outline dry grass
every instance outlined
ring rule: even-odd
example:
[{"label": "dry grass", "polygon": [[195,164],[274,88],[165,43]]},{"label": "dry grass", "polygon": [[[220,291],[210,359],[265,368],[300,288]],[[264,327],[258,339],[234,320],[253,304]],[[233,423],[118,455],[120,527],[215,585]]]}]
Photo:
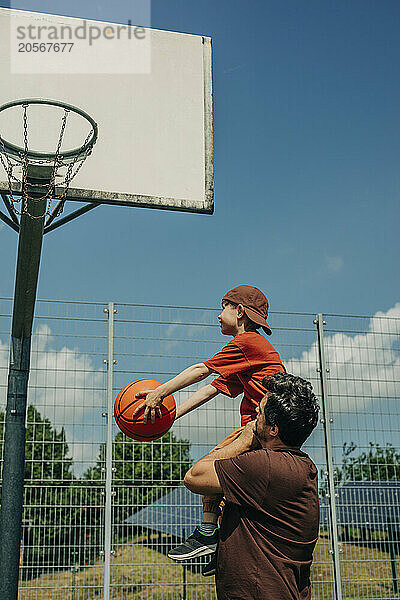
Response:
[{"label": "dry grass", "polygon": [[[144,546],[126,544],[119,547],[111,561],[112,600],[176,600],[183,597],[184,585],[184,573],[181,565],[174,563],[163,554]],[[104,566],[103,561],[99,561],[93,566],[86,568],[75,574],[75,593],[73,589],[73,574],[69,571],[41,576],[40,578],[22,583],[20,589],[19,600],[101,600],[103,596],[103,578]],[[195,574],[186,569],[186,597],[198,600],[214,600],[214,578],[205,579],[199,574]]]},{"label": "dry grass", "polygon": [[[339,545],[343,551],[340,556],[343,599],[367,600],[372,599],[400,599],[400,594],[394,594],[389,554],[385,552],[348,543],[343,543]],[[313,600],[330,600],[334,598],[333,581],[333,569],[332,562],[329,552],[329,544],[327,538],[322,536],[316,548],[314,555],[314,562],[312,572]],[[397,571],[400,587],[400,560],[397,556]]]},{"label": "dry grass", "polygon": [[[182,566],[171,561],[161,553],[141,545],[127,543],[119,547],[111,562],[112,600],[177,600],[183,598],[184,586],[184,576]],[[360,600],[400,598],[400,594],[394,595],[393,591],[389,555],[378,550],[365,548],[348,544],[342,544],[341,569],[343,584],[343,598]],[[69,571],[48,575],[21,584],[19,600],[103,600],[103,560],[91,566],[83,569],[74,575]],[[333,586],[333,572],[327,539],[322,536],[316,548],[312,573],[313,589],[313,600],[330,600],[334,597]],[[215,600],[213,578],[204,578],[199,574],[186,570],[186,600]],[[398,559],[397,568],[400,577],[400,563]],[[72,585],[75,576],[75,591]]]}]

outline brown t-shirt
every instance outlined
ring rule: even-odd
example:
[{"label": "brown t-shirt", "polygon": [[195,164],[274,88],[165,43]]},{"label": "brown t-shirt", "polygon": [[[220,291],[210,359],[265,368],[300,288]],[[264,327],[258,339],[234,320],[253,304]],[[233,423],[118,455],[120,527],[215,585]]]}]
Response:
[{"label": "brown t-shirt", "polygon": [[309,457],[300,450],[283,448],[277,450],[261,449],[245,453],[234,458],[215,461],[215,467],[226,501],[221,525],[217,564],[216,583],[218,600],[307,600],[311,597],[310,578],[310,569],[313,551],[317,540],[319,524],[318,478],[317,469]]},{"label": "brown t-shirt", "polygon": [[266,392],[262,382],[264,377],[277,373],[285,372],[279,354],[267,339],[257,332],[245,332],[236,336],[219,352],[209,360],[204,361],[204,365],[221,375],[211,383],[218,391],[232,398],[244,393],[240,408],[241,420],[241,426],[256,418],[256,409]]}]

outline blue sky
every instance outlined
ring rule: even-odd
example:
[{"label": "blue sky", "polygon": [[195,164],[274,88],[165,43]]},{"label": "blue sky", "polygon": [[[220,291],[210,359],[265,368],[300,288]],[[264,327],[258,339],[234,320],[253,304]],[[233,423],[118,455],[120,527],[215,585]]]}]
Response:
[{"label": "blue sky", "polygon": [[[272,310],[366,314],[389,310],[399,299],[399,175],[400,37],[400,6],[397,1],[243,0],[152,0],[151,27],[212,36],[214,49],[215,213],[211,216],[104,206],[45,237],[38,294],[42,298],[135,302],[215,307],[224,291],[242,282],[257,285],[269,296]],[[12,3],[14,7],[124,23],[133,17],[133,3],[119,1],[116,6],[103,2],[50,2],[33,0]],[[1,296],[13,295],[17,237],[12,230],[0,224],[0,250],[2,257]]]}]

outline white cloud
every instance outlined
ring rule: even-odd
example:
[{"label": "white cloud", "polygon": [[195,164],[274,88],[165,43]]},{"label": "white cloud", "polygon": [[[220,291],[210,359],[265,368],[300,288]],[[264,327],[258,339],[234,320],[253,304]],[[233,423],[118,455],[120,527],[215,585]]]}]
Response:
[{"label": "white cloud", "polygon": [[[400,331],[400,302],[386,312],[378,312],[370,319],[367,333],[350,334],[346,333],[324,334],[324,344],[326,365],[329,369],[329,389],[333,411],[348,412],[359,410],[367,410],[369,406],[379,398],[395,398],[400,396],[400,361],[399,352],[395,348],[395,343],[399,341]],[[302,376],[307,379],[315,379],[315,369],[318,364],[318,347],[316,342],[297,359],[293,358],[286,362],[288,371]]]},{"label": "white cloud", "polygon": [[[105,404],[105,373],[96,369],[90,356],[80,352],[76,349],[65,346],[59,350],[54,350],[54,336],[47,325],[41,325],[36,329],[32,339],[31,366],[28,393],[28,404],[34,405],[43,417],[47,417],[58,431],[64,426],[70,453],[75,462],[75,471],[80,472],[90,463],[94,462],[98,454],[99,444],[104,441],[105,431],[105,422],[101,415]],[[0,386],[6,392],[9,350],[7,345],[0,341]],[[1,404],[5,407],[5,392],[4,400]]]},{"label": "white cloud", "polygon": [[[56,337],[47,325],[40,325],[33,336],[29,400],[43,416],[48,417],[57,429],[65,428],[70,451],[76,464],[76,473],[82,472],[82,464],[93,463],[97,457],[100,443],[105,441],[106,421],[101,416],[106,404],[106,371],[96,368],[94,358],[65,342],[61,349],[56,349]],[[400,302],[386,312],[378,312],[369,320],[367,330],[361,333],[329,333],[328,327],[324,337],[326,361],[330,369],[329,377],[332,411],[342,415],[361,413],[365,416],[372,412],[371,408],[400,396],[400,361],[398,349],[400,334]],[[208,403],[177,421],[174,426],[176,436],[191,440],[193,455],[204,453],[240,425],[239,407],[241,398],[232,399],[219,395]],[[297,358],[292,358],[286,361],[288,371],[317,382],[318,349],[316,341]],[[0,340],[0,385],[4,392],[0,401],[0,409],[5,406],[9,351],[8,344]],[[184,401],[195,388],[176,393],[175,397],[178,404]],[[175,333],[171,329],[167,335]]]},{"label": "white cloud", "polygon": [[325,258],[325,262],[328,269],[330,271],[335,273],[340,271],[342,268],[344,264],[343,258],[340,256],[326,256]]}]

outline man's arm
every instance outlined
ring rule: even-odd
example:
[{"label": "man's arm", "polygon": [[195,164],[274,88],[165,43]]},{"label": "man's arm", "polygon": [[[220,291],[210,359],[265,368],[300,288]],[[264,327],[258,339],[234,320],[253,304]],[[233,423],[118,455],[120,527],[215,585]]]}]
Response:
[{"label": "man's arm", "polygon": [[191,491],[198,494],[209,495],[219,494],[223,492],[215,469],[214,462],[221,459],[231,458],[248,451],[251,449],[254,441],[254,428],[255,420],[246,425],[240,436],[233,441],[228,445],[205,456],[192,466],[185,476],[184,481],[185,486]]},{"label": "man's arm", "polygon": [[154,390],[150,391],[144,391],[137,395],[137,399],[144,398],[143,402],[140,404],[132,414],[132,418],[141,408],[145,407],[143,419],[146,424],[150,412],[151,422],[154,423],[156,415],[161,417],[161,411],[159,407],[165,397],[179,390],[197,382],[202,381],[213,372],[203,363],[199,363],[189,367],[172,379],[164,383]]},{"label": "man's arm", "polygon": [[195,392],[185,401],[176,408],[176,419],[181,417],[202,405],[210,400],[216,396],[219,392],[215,387],[210,384],[204,386]]}]

